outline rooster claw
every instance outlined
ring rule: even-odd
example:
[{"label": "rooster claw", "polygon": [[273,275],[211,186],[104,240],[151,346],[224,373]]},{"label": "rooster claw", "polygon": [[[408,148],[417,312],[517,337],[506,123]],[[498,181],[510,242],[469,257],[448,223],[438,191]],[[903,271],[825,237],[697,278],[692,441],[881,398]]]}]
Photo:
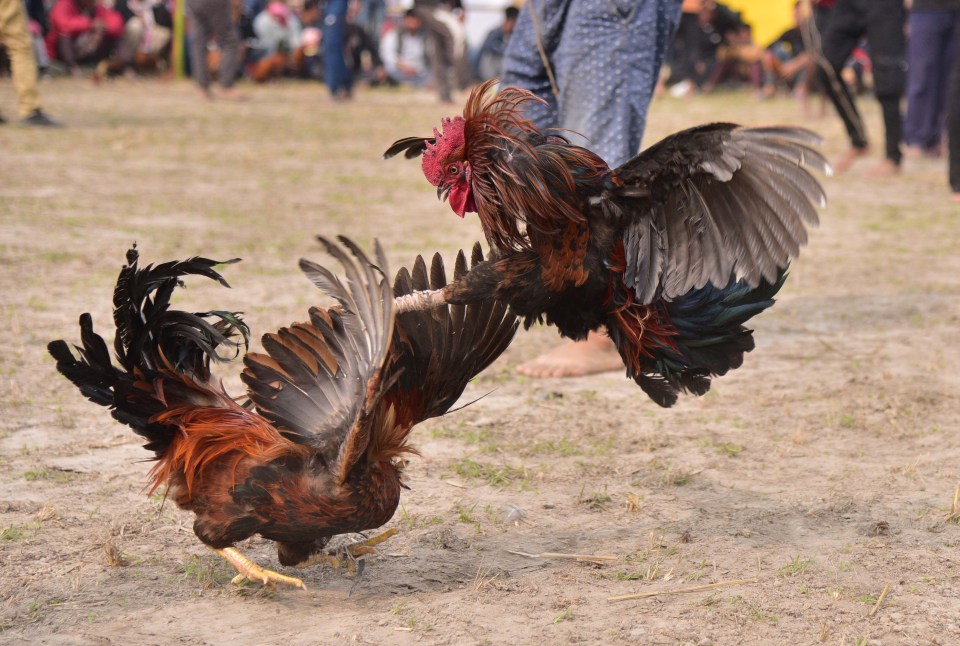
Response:
[{"label": "rooster claw", "polygon": [[238,574],[232,579],[231,584],[240,585],[245,580],[249,580],[270,589],[275,588],[277,584],[289,585],[304,590],[308,589],[300,578],[287,576],[259,566],[234,548],[227,548],[220,550],[214,550],[237,570]]},{"label": "rooster claw", "polygon": [[330,550],[316,554],[295,565],[295,567],[302,568],[322,563],[328,564],[336,570],[346,569],[347,573],[359,579],[364,567],[364,561],[361,557],[377,553],[376,545],[385,541],[397,533],[397,528],[392,528],[379,535]]}]

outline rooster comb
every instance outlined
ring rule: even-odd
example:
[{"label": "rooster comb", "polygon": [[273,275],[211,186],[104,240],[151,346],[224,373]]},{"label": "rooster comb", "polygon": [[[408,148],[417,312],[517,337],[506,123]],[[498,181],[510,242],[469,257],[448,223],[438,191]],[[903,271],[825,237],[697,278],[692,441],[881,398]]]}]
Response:
[{"label": "rooster comb", "polygon": [[443,172],[441,161],[452,151],[464,145],[464,128],[466,121],[461,115],[451,118],[444,118],[441,122],[442,131],[434,128],[434,143],[426,142],[426,149],[423,154],[422,161],[423,173],[433,186],[438,186],[441,180]]}]

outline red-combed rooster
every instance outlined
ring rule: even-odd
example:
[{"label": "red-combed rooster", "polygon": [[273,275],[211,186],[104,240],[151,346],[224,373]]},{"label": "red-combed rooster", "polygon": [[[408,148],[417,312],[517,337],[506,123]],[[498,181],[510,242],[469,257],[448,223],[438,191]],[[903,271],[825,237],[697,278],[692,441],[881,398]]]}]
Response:
[{"label": "red-combed rooster", "polygon": [[[130,250],[114,291],[115,350],[120,366],[113,366],[106,343],[94,332],[90,314],[80,316],[81,342],[78,359],[63,340],[48,345],[60,371],[92,402],[111,408],[114,417],[148,440],[145,448],[155,452],[151,492],[166,483],[175,504],[196,514],[194,530],[198,538],[233,565],[243,579],[304,587],[301,580],[259,567],[232,546],[256,533],[277,543],[279,563],[301,567],[324,561],[338,566],[342,559],[324,548],[332,536],[378,528],[393,516],[401,492],[401,467],[396,458],[412,451],[407,438],[414,424],[449,411],[470,379],[493,361],[510,343],[518,323],[503,305],[454,306],[435,312],[395,314],[394,298],[415,290],[434,289],[447,284],[442,259],[435,255],[430,274],[419,256],[412,274],[401,269],[392,288],[380,269],[387,265],[378,245],[375,265],[350,241],[341,239],[357,260],[353,261],[338,245],[320,239],[345,270],[345,284],[326,268],[302,259],[300,266],[315,284],[340,303],[336,308],[310,310],[310,320],[263,336],[264,353],[247,353],[242,377],[250,400],[244,403],[228,394],[210,371],[210,360],[221,360],[217,347],[245,343],[249,332],[237,313],[218,311],[191,313],[170,309],[170,297],[184,276],[201,275],[227,284],[213,268],[218,262],[201,257],[139,268],[137,250]],[[367,553],[389,533],[348,546],[349,557]],[[466,258],[459,254],[453,276],[460,279],[467,271]],[[472,263],[483,260],[477,245]]]},{"label": "red-combed rooster", "polygon": [[505,302],[529,324],[544,318],[573,340],[605,325],[631,376],[658,405],[672,406],[680,391],[704,394],[712,378],[742,364],[743,353],[753,349],[752,333],[741,324],[771,305],[789,263],[807,239],[806,227],[819,223],[814,204],[825,204],[824,191],[807,169],[830,173],[826,160],[812,148],[820,139],[809,131],[789,127],[748,128],[722,123],[699,126],[671,136],[613,170],[588,149],[572,145],[557,132],[541,132],[521,114],[525,103],[539,100],[527,91],[507,87],[494,95],[492,80],[472,91],[462,117],[447,118],[432,137],[411,137],[395,142],[383,156],[422,157],[423,174],[459,216],[475,211],[496,256],[440,291],[406,297],[398,304],[403,310],[441,303],[475,303],[495,299]]}]

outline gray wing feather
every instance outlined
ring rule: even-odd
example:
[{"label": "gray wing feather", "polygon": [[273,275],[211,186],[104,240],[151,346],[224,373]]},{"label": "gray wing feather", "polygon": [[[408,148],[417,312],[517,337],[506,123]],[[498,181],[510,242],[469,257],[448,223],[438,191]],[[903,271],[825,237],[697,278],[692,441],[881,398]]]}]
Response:
[{"label": "gray wing feather", "polygon": [[625,279],[641,302],[650,302],[659,296],[669,300],[711,282],[723,286],[733,278],[742,278],[755,287],[763,278],[771,283],[807,241],[807,228],[818,224],[817,206],[826,205],[826,193],[811,171],[831,174],[826,159],[812,147],[822,142],[816,134],[800,128],[783,127],[743,128],[730,124],[713,124],[685,131],[664,140],[614,171],[618,186],[605,192],[599,206],[608,214],[617,214],[626,222],[622,233],[626,255]]}]

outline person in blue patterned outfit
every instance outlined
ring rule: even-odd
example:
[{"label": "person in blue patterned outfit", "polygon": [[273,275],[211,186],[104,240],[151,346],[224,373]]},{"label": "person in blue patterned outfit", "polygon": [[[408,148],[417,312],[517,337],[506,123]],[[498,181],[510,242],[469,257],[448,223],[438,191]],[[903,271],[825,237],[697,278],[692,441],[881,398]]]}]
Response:
[{"label": "person in blue patterned outfit", "polygon": [[344,51],[346,39],[348,0],[328,0],[326,4],[323,35],[323,44],[325,71],[325,81],[332,98],[338,101],[347,100],[352,97],[353,76],[346,63]]},{"label": "person in blue patterned outfit", "polygon": [[[544,101],[544,105],[533,105],[526,114],[540,129],[563,128],[571,140],[594,151],[611,167],[618,166],[638,153],[645,128],[647,112],[667,50],[680,18],[682,0],[526,0],[504,58],[502,84],[528,89]],[[622,368],[622,361],[607,336],[594,334],[584,342],[564,344],[516,369],[521,373],[535,377],[576,376]]]}]

